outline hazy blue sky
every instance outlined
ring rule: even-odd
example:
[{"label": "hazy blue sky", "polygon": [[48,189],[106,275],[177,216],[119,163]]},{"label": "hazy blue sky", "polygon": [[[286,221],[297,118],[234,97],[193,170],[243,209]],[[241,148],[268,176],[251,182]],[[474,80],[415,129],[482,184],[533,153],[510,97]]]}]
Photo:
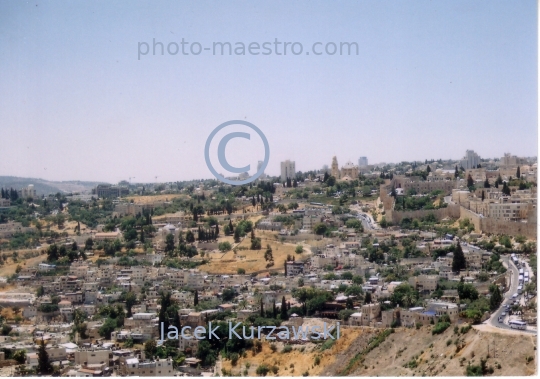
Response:
[{"label": "hazy blue sky", "polygon": [[[289,158],[295,160],[298,171],[319,168],[337,154],[340,164],[366,156],[372,162],[463,157],[466,149],[473,149],[483,157],[500,157],[505,152],[528,156],[537,155],[537,13],[535,1],[449,1],[218,2],[114,1],[73,2],[0,2],[0,175],[28,176],[54,180],[101,180],[114,182],[134,176],[136,181],[167,181],[212,177],[204,162],[204,146],[207,136],[219,124],[236,118],[252,122],[264,131],[272,149],[267,173],[279,174],[279,161]],[[213,56],[209,51],[198,55],[147,55],[138,60],[138,42],[152,43],[153,38],[166,44],[184,39],[211,48],[213,41],[244,42],[301,42],[306,52],[314,42],[357,42],[359,55]],[[229,145],[230,162],[248,163],[240,153],[250,142],[237,140]]]}]

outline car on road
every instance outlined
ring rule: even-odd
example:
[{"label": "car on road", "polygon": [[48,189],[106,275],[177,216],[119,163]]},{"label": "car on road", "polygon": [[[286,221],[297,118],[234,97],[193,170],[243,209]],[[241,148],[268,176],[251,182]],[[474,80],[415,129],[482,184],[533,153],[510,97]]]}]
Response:
[{"label": "car on road", "polygon": [[500,315],[503,317],[507,316],[506,315],[506,312],[504,312]]}]

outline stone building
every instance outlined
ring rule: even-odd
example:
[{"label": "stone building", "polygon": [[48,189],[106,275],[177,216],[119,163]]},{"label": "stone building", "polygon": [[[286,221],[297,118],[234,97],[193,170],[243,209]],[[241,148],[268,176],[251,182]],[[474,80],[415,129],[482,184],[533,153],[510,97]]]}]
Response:
[{"label": "stone building", "polygon": [[337,158],[335,155],[332,159],[331,170],[331,176],[332,176],[337,179],[341,178],[340,177],[340,173]]}]

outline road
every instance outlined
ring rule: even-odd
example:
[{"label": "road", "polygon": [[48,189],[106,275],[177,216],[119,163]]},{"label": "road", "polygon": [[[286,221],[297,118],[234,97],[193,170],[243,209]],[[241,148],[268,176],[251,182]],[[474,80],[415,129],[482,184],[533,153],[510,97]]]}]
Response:
[{"label": "road", "polygon": [[[512,295],[518,292],[517,288],[519,284],[518,280],[519,278],[519,273],[517,268],[513,262],[511,261],[510,256],[500,256],[503,263],[511,272],[509,289],[504,295],[503,301],[499,309],[494,312],[490,318],[485,322],[494,327],[502,329],[514,330],[507,324],[509,316],[508,317],[508,312],[505,308],[505,304],[511,305],[512,301]],[[499,316],[501,316],[503,312],[506,312],[506,315],[503,320],[503,324],[498,322]],[[538,332],[535,330],[520,330],[520,332],[524,332],[534,334]]]},{"label": "road", "polygon": [[373,230],[378,229],[375,225],[374,221],[370,215],[366,213],[362,212],[359,211],[357,217],[361,222],[364,228],[364,230]]}]

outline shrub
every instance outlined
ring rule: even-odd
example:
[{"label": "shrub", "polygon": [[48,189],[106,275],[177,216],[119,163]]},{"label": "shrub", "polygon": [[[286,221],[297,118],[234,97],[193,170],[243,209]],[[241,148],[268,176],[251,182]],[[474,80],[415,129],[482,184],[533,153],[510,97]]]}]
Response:
[{"label": "shrub", "polygon": [[226,241],[224,242],[219,243],[218,248],[220,251],[225,252],[230,251],[232,247],[230,243]]},{"label": "shrub", "polygon": [[448,339],[450,340],[447,340],[446,345],[449,346],[452,344],[452,339]]},{"label": "shrub", "polygon": [[320,357],[318,356],[316,356],[314,362],[315,365],[319,365],[320,363]]},{"label": "shrub", "polygon": [[272,352],[276,352],[277,348],[276,345],[272,344],[271,343],[270,348],[272,351]]},{"label": "shrub", "polygon": [[288,353],[292,351],[292,346],[287,344],[287,345],[284,346],[282,350],[282,353]]},{"label": "shrub", "polygon": [[270,369],[267,365],[263,364],[261,364],[256,370],[256,374],[259,376],[266,376],[270,370]]},{"label": "shrub", "polygon": [[444,332],[450,325],[450,323],[448,322],[439,322],[433,327],[432,331],[432,335],[440,334]]}]

